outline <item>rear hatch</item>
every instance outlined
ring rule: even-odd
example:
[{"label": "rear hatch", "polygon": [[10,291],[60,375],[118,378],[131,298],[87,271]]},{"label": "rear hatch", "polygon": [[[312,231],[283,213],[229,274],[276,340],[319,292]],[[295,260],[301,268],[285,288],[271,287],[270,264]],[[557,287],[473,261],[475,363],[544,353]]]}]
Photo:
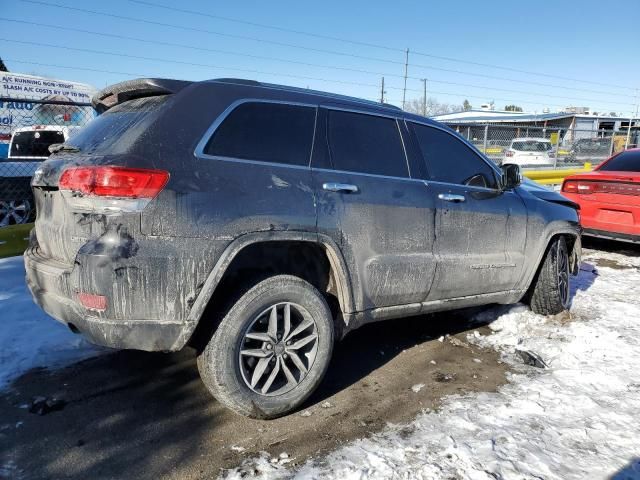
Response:
[{"label": "rear hatch", "polygon": [[[109,219],[117,216],[117,223],[127,228],[132,232],[139,230],[141,209],[146,206],[145,199],[131,197],[131,192],[120,193],[94,189],[85,192],[80,183],[90,177],[95,181],[95,171],[99,171],[101,181],[112,181],[119,170],[143,171],[148,163],[135,154],[136,146],[168,103],[170,95],[163,95],[132,99],[115,106],[93,120],[69,140],[62,150],[54,154],[37,168],[32,181],[37,213],[35,228],[38,246],[37,252],[40,256],[68,264],[72,264],[80,248],[89,241],[97,238],[105,233]],[[79,171],[81,175],[71,176],[70,188],[60,188],[60,180],[73,171]],[[131,178],[125,178],[121,185],[125,185]]]}]

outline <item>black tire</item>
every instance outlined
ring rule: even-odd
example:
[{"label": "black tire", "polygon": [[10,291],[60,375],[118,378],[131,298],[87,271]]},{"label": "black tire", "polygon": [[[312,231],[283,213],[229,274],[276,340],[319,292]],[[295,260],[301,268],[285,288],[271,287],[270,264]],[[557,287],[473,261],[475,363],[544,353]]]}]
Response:
[{"label": "black tire", "polygon": [[529,301],[531,309],[536,313],[544,315],[552,315],[560,313],[568,309],[570,304],[570,285],[569,258],[567,246],[564,237],[558,237],[550,244],[543,262],[532,286]]},{"label": "black tire", "polygon": [[[321,293],[309,283],[297,277],[288,275],[277,275],[261,281],[245,292],[226,314],[197,360],[198,368],[203,382],[216,399],[235,412],[252,418],[269,419],[284,415],[298,408],[320,384],[325,374],[331,358],[334,340],[334,325],[330,309]],[[276,316],[277,340],[272,341],[271,321],[274,310]],[[296,346],[315,335],[315,339],[300,347]],[[293,335],[311,320],[314,324]],[[258,383],[252,386],[254,375],[259,377]],[[274,370],[278,371],[268,385]],[[290,318],[288,331],[286,318]],[[269,361],[261,368],[267,357]]]}]

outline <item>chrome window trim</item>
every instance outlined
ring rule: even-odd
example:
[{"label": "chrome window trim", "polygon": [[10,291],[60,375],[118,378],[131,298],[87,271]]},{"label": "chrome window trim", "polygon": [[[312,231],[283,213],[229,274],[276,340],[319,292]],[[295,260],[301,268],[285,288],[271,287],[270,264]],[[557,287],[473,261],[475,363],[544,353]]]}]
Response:
[{"label": "chrome window trim", "polygon": [[[437,129],[451,136],[465,145],[477,156],[478,156],[480,160],[493,169],[495,173],[501,176],[502,174],[501,170],[492,162],[488,160],[469,142],[467,140],[436,124],[431,124],[416,120],[412,119],[408,119],[404,118],[405,122],[415,123],[420,125]],[[445,181],[440,183],[446,183]]]},{"label": "chrome window trim", "polygon": [[464,189],[468,189],[474,191],[482,192],[501,193],[499,194],[511,193],[511,194],[515,193],[514,190],[508,190],[494,189],[492,188],[461,184],[431,180],[428,180],[429,184],[432,184],[449,186],[453,188]]},{"label": "chrome window trim", "polygon": [[[411,171],[408,159],[405,143],[399,123],[401,118],[396,115],[393,115],[362,110],[355,108],[334,106],[329,104],[322,103],[318,106],[328,111],[336,111],[366,115],[394,120],[399,138],[401,142],[402,150],[404,155],[407,177],[402,177],[390,176],[379,174],[371,174],[363,172],[359,172],[343,170],[331,170],[337,172],[345,172],[377,177],[399,179],[397,178],[408,179],[414,179],[411,175]],[[331,163],[333,166],[333,161],[329,136],[329,117],[327,114],[327,124],[326,135]],[[324,169],[315,169],[319,171]]]},{"label": "chrome window trim", "polygon": [[[237,163],[244,163],[265,165],[269,166],[286,167],[298,169],[310,169],[318,115],[318,105],[309,103],[255,98],[243,98],[234,101],[216,118],[205,132],[196,146],[194,150],[194,157],[199,158],[236,162]],[[245,159],[233,157],[206,154],[204,150],[208,142],[219,127],[233,111],[241,105],[247,103],[261,103],[287,105],[306,107],[314,109],[314,123],[312,141],[308,160],[306,165],[292,165],[287,163],[271,161],[264,161],[256,159]]]},{"label": "chrome window trim", "polygon": [[416,182],[421,183],[428,187],[431,182],[426,180],[414,178],[406,177],[401,177],[391,176],[380,174],[374,174],[368,173],[343,170],[322,168],[318,168],[312,167],[312,171],[321,172],[332,173],[353,175],[371,177],[385,179],[407,181]]}]

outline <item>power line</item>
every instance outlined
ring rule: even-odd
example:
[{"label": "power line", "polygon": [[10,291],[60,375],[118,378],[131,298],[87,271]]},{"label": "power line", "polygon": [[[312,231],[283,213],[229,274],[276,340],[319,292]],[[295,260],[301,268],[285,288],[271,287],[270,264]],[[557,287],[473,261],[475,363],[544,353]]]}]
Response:
[{"label": "power line", "polygon": [[309,51],[362,59],[378,61],[393,64],[403,65],[404,62],[397,61],[372,57],[356,54],[325,49],[303,46],[291,43],[269,40],[261,38],[243,35],[234,34],[199,28],[154,21],[142,18],[128,16],[93,10],[37,0],[19,0],[24,3],[28,3],[63,9],[124,20],[177,29],[185,31],[190,31],[243,40],[246,40]]},{"label": "power line", "polygon": [[[286,59],[234,52],[225,50],[194,46],[185,44],[154,40],[117,34],[102,32],[59,25],[41,23],[3,17],[0,17],[0,21],[4,21],[9,22],[81,33],[131,41],[136,41],[149,44],[176,47],[207,52],[248,57],[316,67],[332,69],[337,67],[329,65],[323,65]],[[498,91],[560,99],[588,102],[594,102],[593,99],[539,93],[527,91],[508,89],[456,82],[438,80],[432,79],[432,83],[467,87],[492,91]],[[360,73],[373,74],[378,75],[378,72],[373,72],[357,69],[348,69]],[[628,102],[619,102],[607,100],[608,104],[628,105]],[[387,88],[401,90],[404,88],[388,86]],[[367,86],[375,86],[372,84],[364,84],[358,83],[358,85]],[[419,92],[419,89],[409,89],[407,91]],[[380,75],[395,75],[386,73]],[[63,48],[56,45],[55,48]],[[417,79],[414,77],[406,77],[408,78]]]},{"label": "power line", "polygon": [[[130,2],[158,8],[162,8],[167,10],[211,18],[269,29],[317,38],[326,39],[362,46],[365,46],[397,52],[403,52],[406,50],[380,44],[376,44],[320,34],[271,25],[211,14],[199,11],[184,9],[145,0],[129,0]],[[504,70],[531,75],[536,75],[545,77],[585,83],[588,84],[632,90],[635,89],[632,87],[598,82],[561,76],[552,74],[523,70],[504,66],[459,59],[453,57],[441,56],[423,52],[416,51],[412,51],[413,54],[426,57],[484,67]]]},{"label": "power line", "polygon": [[[5,58],[5,61],[21,64],[59,68],[73,70],[86,71],[134,77],[145,77],[154,76],[147,73],[138,73],[117,71],[84,67],[45,63]],[[331,79],[316,77],[303,76],[291,74],[284,74],[257,70],[243,69],[239,69],[231,67],[215,66],[210,67],[227,70],[275,76],[283,76],[303,80],[313,80],[328,83],[335,83],[378,88],[378,85]],[[396,88],[398,91],[402,88]]]},{"label": "power line", "polygon": [[[339,80],[331,80],[324,78],[278,73],[268,72],[252,69],[239,68],[220,65],[192,62],[161,57],[152,57],[116,52],[75,47],[38,42],[0,38],[0,41],[29,45],[89,53],[151,61],[164,63],[186,65],[206,68],[232,70],[242,72],[256,74],[263,74],[288,77],[307,80],[315,80],[325,82],[330,82],[378,88],[376,84],[372,84]],[[527,101],[526,103],[548,106],[554,106],[561,107],[561,105]],[[340,70],[357,71],[364,74],[364,71],[342,67],[327,67]],[[457,93],[450,93],[439,92],[448,95],[475,97],[470,95]],[[505,99],[496,99],[509,102],[520,102],[523,100]],[[390,76],[402,77],[402,76],[390,74]],[[386,87],[393,89],[401,89],[396,87]],[[416,88],[410,91],[419,92]],[[376,72],[366,72],[374,74]]]},{"label": "power line", "polygon": [[191,10],[174,7],[142,0],[129,0],[131,2],[153,7],[166,9],[168,10],[222,20],[236,23],[264,28],[316,38],[337,41],[345,43],[349,43],[353,45],[364,46],[394,51],[404,52],[404,49],[400,49],[392,47],[376,44],[321,34],[309,32],[271,25],[244,20],[237,19]]},{"label": "power line", "polygon": [[[313,80],[328,83],[335,83],[378,88],[378,85],[314,77],[278,73],[249,69],[230,68],[217,66],[211,66],[211,68],[217,68],[226,70],[246,72],[263,75],[278,76],[282,76],[302,80]],[[37,62],[13,59],[4,59],[7,61],[22,64],[41,66],[74,70],[130,76],[131,77],[144,77],[151,75],[144,73],[135,73],[83,67]],[[456,96],[463,96],[469,98],[474,98],[485,99],[486,97],[474,95],[469,95],[452,92],[431,91],[431,93],[439,95]],[[527,102],[525,103],[546,106],[563,107],[563,105],[558,105],[536,102]],[[390,99],[385,97],[386,103],[392,103],[401,104],[403,100],[397,99]],[[493,99],[512,103],[518,101],[511,99],[495,98]],[[366,97],[361,97],[369,100],[378,101],[378,98]],[[402,90],[402,88],[396,87],[395,90]]]},{"label": "power line", "polygon": [[[303,46],[253,37],[226,33],[186,26],[154,21],[141,18],[103,12],[38,0],[19,0],[23,2],[35,4],[113,18],[182,30],[253,41],[309,51],[362,59],[404,66],[405,62],[391,60],[337,51]],[[511,79],[503,77],[425,65],[411,64],[412,67],[479,77],[494,80],[498,80],[516,83],[533,85],[589,93],[603,94],[601,90],[594,90],[522,80]],[[631,98],[632,94],[608,93],[608,95],[627,98]],[[351,70],[361,73],[380,75],[380,72],[370,72],[362,70]],[[415,80],[419,80],[423,77],[406,77]],[[399,78],[404,76],[393,74],[388,74],[391,76]]]},{"label": "power line", "polygon": [[[163,41],[159,41],[117,34],[101,32],[57,25],[39,23],[15,19],[9,19],[5,17],[0,17],[0,21],[4,21],[57,29],[95,35],[132,41],[136,41],[165,46],[169,46],[201,51],[246,57],[250,58],[281,62],[322,68],[343,70],[358,73],[377,75],[381,73],[372,71],[332,65],[325,65],[308,62],[286,59],[275,57],[243,53],[225,50],[194,46],[190,45]],[[40,44],[43,46],[49,46],[53,48],[75,48],[50,44]],[[384,75],[393,76],[404,79],[404,75],[396,75],[389,73],[383,73]],[[95,51],[91,53],[109,53],[107,52]],[[1,39],[5,41],[15,41],[13,40]],[[22,41],[15,40],[16,42]]]}]

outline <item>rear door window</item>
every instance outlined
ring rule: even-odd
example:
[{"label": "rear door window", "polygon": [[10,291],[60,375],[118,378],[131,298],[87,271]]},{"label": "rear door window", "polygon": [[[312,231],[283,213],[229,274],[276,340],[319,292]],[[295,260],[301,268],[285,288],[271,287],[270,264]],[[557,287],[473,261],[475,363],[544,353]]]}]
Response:
[{"label": "rear door window", "polygon": [[314,107],[285,104],[258,102],[242,103],[227,116],[216,130],[204,149],[204,153],[208,155],[302,166],[309,165],[315,125],[316,111]]},{"label": "rear door window", "polygon": [[482,187],[496,189],[497,185],[495,172],[481,157],[462,141],[453,135],[437,128],[414,123],[411,123],[412,127],[428,169],[432,180],[439,182]]},{"label": "rear door window", "polygon": [[408,177],[408,167],[396,119],[365,114],[334,110],[328,110],[327,133],[332,162],[335,169],[353,172],[399,177]]}]

